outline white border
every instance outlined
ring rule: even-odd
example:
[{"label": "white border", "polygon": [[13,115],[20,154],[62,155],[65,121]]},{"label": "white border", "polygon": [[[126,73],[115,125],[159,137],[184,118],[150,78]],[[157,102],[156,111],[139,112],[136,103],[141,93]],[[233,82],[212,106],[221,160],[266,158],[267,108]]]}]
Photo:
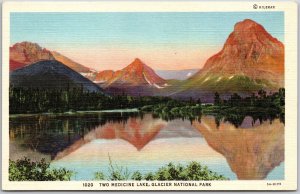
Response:
[{"label": "white border", "polygon": [[[3,40],[2,45],[3,51],[2,66],[2,189],[7,190],[296,190],[297,188],[297,53],[297,4],[294,2],[274,2],[270,1],[262,2],[261,1],[255,2],[199,2],[191,1],[157,2],[120,1],[84,2],[57,2],[53,1],[45,2],[3,2]],[[226,12],[243,11],[247,12],[276,11],[284,11],[285,35],[284,41],[285,47],[285,87],[286,91],[285,146],[285,181],[272,181],[267,180],[251,181],[211,181],[212,187],[134,187],[110,187],[102,188],[98,186],[99,181],[86,181],[44,182],[32,182],[28,181],[20,182],[8,182],[9,135],[9,107],[8,103],[9,73],[10,17],[10,12],[138,12],[184,12],[193,11],[208,12],[217,11]],[[253,9],[253,4],[264,5],[275,5],[276,9],[266,10]],[[81,186],[87,182],[94,182],[94,187],[90,188]],[[267,183],[280,183],[282,185],[274,186],[267,186]],[[136,182],[134,181],[121,181],[124,182]],[[177,181],[167,181],[171,183]],[[110,181],[101,181],[105,183]]]}]

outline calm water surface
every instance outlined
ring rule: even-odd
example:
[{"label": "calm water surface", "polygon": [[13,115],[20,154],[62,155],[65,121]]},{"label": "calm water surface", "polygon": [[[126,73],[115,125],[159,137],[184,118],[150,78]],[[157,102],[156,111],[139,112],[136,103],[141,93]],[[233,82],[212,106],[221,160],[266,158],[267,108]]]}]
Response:
[{"label": "calm water surface", "polygon": [[196,161],[206,165],[212,170],[231,179],[284,179],[284,124],[278,119],[267,121],[254,120],[249,116],[245,117],[241,125],[237,127],[229,122],[218,121],[212,116],[203,116],[198,120],[193,121],[181,119],[167,121],[160,118],[155,118],[150,114],[141,114],[137,112],[121,112],[116,113],[108,112],[104,113],[85,113],[73,115],[48,115],[10,116],[10,159],[14,160],[26,156],[36,161],[46,157],[53,167],[64,167],[77,172],[73,179],[78,180],[91,180],[95,171],[101,171],[108,174],[109,156],[116,165],[127,167],[130,172],[138,170],[144,173],[156,170],[160,167],[171,162],[185,164],[191,161]]}]

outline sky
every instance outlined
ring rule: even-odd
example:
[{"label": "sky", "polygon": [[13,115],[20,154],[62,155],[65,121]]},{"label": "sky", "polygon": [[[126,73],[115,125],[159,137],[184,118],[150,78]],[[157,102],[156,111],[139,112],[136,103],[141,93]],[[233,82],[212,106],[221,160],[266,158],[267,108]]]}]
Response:
[{"label": "sky", "polygon": [[284,42],[284,16],[283,12],[104,12],[82,13],[67,12],[52,13],[54,12],[28,13],[17,12],[11,13],[10,34],[10,44],[12,45],[18,42],[27,41],[34,42],[45,48],[59,52],[77,62],[97,70],[104,70],[108,69],[117,70],[123,68],[132,62],[135,58],[139,58],[145,63],[156,70],[200,69],[208,58],[222,49],[224,43],[229,35],[233,30],[235,24],[245,19],[251,19],[263,25],[271,35]]}]

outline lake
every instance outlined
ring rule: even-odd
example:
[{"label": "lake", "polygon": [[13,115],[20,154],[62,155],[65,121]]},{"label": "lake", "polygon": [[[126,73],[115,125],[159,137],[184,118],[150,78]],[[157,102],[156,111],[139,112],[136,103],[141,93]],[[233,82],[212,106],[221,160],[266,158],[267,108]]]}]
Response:
[{"label": "lake", "polygon": [[186,164],[193,160],[208,166],[209,169],[233,180],[238,179],[255,179],[284,180],[284,124],[278,119],[261,121],[250,116],[246,116],[238,127],[228,121],[218,120],[213,116],[205,116],[193,121],[182,119],[176,119],[167,121],[148,113],[144,114],[137,112],[96,112],[71,114],[10,115],[10,159],[15,160],[25,156],[33,160],[39,160],[43,158],[51,162],[51,167],[63,167],[78,172],[71,179],[76,180],[91,180],[97,170],[108,174],[109,164],[109,156],[115,165],[126,167],[131,172],[138,170],[143,173],[154,171],[169,162]]}]

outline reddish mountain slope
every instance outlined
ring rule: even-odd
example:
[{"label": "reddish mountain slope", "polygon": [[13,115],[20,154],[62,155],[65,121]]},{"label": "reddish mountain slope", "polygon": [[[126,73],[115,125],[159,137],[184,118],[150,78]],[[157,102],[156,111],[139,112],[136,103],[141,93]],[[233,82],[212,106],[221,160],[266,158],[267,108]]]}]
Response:
[{"label": "reddish mountain slope", "polygon": [[200,89],[204,90],[231,91],[254,91],[261,88],[268,89],[275,89],[284,86],[284,45],[265,30],[263,26],[251,20],[247,19],[237,23],[234,27],[234,29],[227,39],[221,51],[209,58],[202,69],[187,81],[183,87],[186,90]]},{"label": "reddish mountain slope", "polygon": [[26,64],[12,60],[11,58],[9,61],[10,67],[10,71],[14,71],[15,70],[23,67],[27,65]]},{"label": "reddish mountain slope", "polygon": [[85,77],[93,81],[94,80],[97,73],[95,70],[91,69],[80,64],[61,54],[55,51],[51,51],[51,53],[56,60],[64,64],[75,71],[79,73]]},{"label": "reddish mountain slope", "polygon": [[110,70],[100,72],[96,77],[96,81],[101,81],[106,82],[106,87],[115,86],[152,86],[156,88],[162,88],[166,86],[166,81],[160,77],[155,73],[153,69],[152,69],[141,61],[140,59],[136,58],[133,62],[126,67],[121,70],[115,72]]},{"label": "reddish mountain slope", "polygon": [[110,70],[106,70],[98,72],[96,76],[94,81],[97,83],[104,83],[108,81],[113,78],[113,77],[115,73],[114,71]]},{"label": "reddish mountain slope", "polygon": [[56,60],[64,64],[65,64],[72,69],[78,72],[87,73],[91,72],[89,68],[82,65],[61,54],[55,51],[52,51],[51,53]]},{"label": "reddish mountain slope", "polygon": [[251,20],[248,19],[243,21],[236,24],[233,32],[229,36],[225,43],[223,48],[220,52],[208,59],[202,71],[206,71],[212,73],[235,74],[243,74],[255,79],[256,78],[261,78],[261,72],[267,72],[281,76],[283,76],[284,70],[284,45],[279,41],[275,38],[270,35],[261,25]]},{"label": "reddish mountain slope", "polygon": [[11,47],[10,48],[10,71],[17,69],[29,64],[44,60],[53,60],[55,59],[49,50],[40,47],[38,44],[29,42],[20,42],[22,43],[17,43]]}]

